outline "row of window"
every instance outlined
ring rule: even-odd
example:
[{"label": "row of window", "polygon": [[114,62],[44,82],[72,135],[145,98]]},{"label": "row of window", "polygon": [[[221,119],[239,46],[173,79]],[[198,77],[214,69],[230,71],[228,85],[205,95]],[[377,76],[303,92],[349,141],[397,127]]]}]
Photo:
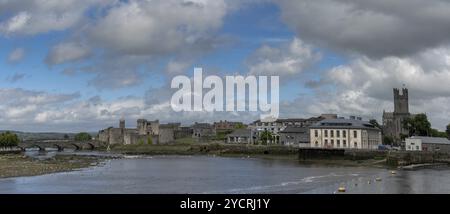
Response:
[{"label": "row of window", "polygon": [[[339,138],[341,134],[341,131],[339,130],[324,130],[324,137],[328,137],[328,133],[330,133],[330,137],[334,137],[334,133],[335,134],[337,135],[335,136]],[[346,130],[342,130],[342,137],[346,138],[347,137],[347,133]],[[353,137],[356,138],[358,137],[358,134],[356,130],[354,131],[353,132]],[[315,137],[318,137],[319,135],[318,130],[315,130]]]},{"label": "row of window", "polygon": [[[329,146],[334,147],[335,143],[334,145],[334,139],[330,140],[330,145],[329,142],[326,138],[324,141],[324,145],[325,147]],[[341,147],[341,142],[340,140],[336,140],[336,145],[337,147]],[[342,140],[342,145],[343,147],[347,147],[347,142],[346,140]],[[358,146],[357,142],[354,142],[354,147],[357,148]],[[318,145],[318,142],[316,140],[315,144],[317,148]]]}]

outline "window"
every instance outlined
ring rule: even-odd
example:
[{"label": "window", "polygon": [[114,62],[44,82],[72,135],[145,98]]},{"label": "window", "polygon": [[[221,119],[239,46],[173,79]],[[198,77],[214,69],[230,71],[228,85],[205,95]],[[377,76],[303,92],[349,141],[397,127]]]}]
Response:
[{"label": "window", "polygon": [[334,130],[330,130],[330,136],[333,137],[334,137]]},{"label": "window", "polygon": [[334,140],[332,138],[331,140],[331,144],[333,147],[334,143]]},{"label": "window", "polygon": [[357,136],[357,131],[353,131],[354,138],[357,138],[358,134]]},{"label": "window", "polygon": [[340,131],[338,129],[336,132],[336,137],[338,137],[339,139],[340,135]]},{"label": "window", "polygon": [[419,150],[419,146],[416,146],[416,150]]},{"label": "window", "polygon": [[343,134],[342,132],[344,139],[346,136],[346,131],[344,129]]},{"label": "window", "polygon": [[357,148],[358,146],[357,142],[354,143],[354,148]]},{"label": "window", "polygon": [[314,130],[315,136],[316,137],[318,137],[318,130]]},{"label": "window", "polygon": [[315,144],[316,148],[318,145],[318,141],[316,141]]},{"label": "window", "polygon": [[324,141],[325,145],[329,144],[328,143],[328,140],[326,138]]},{"label": "window", "polygon": [[336,142],[338,147],[340,147],[340,140],[337,140]]},{"label": "window", "polygon": [[328,130],[324,130],[324,133],[325,137],[328,137]]},{"label": "window", "polygon": [[343,146],[346,147],[346,140],[343,140]]}]

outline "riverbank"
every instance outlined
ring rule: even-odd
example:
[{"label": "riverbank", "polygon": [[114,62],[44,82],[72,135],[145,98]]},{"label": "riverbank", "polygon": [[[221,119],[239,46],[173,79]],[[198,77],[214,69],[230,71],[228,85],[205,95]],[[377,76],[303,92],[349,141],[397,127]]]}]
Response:
[{"label": "riverbank", "polygon": [[68,155],[57,155],[52,158],[44,160],[40,160],[25,156],[22,154],[5,154],[0,156],[0,178],[16,177],[23,176],[31,176],[47,174],[59,172],[71,171],[79,169],[85,168],[99,164],[99,158],[90,156]]},{"label": "riverbank", "polygon": [[353,167],[355,166],[387,168],[385,157],[380,156],[376,156],[372,158],[364,156],[364,158],[358,157],[356,159],[354,153],[345,158],[341,157],[313,158],[303,159],[299,159],[298,148],[275,145],[243,145],[216,143],[206,143],[202,144],[190,143],[177,143],[179,144],[161,145],[149,145],[145,144],[139,145],[116,145],[111,148],[111,152],[127,155],[149,155],[153,156],[158,155],[205,155],[226,157],[247,158],[259,158],[277,160],[295,161],[305,165],[317,165],[340,166],[348,166]]}]

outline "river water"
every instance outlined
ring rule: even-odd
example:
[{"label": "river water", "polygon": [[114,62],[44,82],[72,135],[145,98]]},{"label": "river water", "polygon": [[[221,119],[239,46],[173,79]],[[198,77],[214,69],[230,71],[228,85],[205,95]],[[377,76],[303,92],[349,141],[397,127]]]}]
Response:
[{"label": "river water", "polygon": [[323,193],[330,194],[337,193],[337,189],[342,186],[346,188],[346,193],[450,193],[450,169],[428,169],[413,171],[398,171],[394,176],[389,169],[358,167],[343,167],[316,165],[304,165],[295,161],[252,158],[235,158],[204,156],[161,156],[147,157],[143,156],[108,160],[97,166],[76,171],[50,174],[38,176],[0,179],[0,193],[308,193]]}]

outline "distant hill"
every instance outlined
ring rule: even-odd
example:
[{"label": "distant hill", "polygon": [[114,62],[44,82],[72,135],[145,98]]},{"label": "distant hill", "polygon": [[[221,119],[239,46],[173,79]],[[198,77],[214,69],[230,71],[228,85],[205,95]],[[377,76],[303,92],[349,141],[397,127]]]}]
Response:
[{"label": "distant hill", "polygon": [[[1,133],[8,131],[17,134],[20,139],[23,140],[55,140],[66,139],[68,136],[68,139],[74,139],[74,136],[78,133],[69,133],[49,132],[28,132],[14,131],[4,130],[0,130],[0,134]],[[97,133],[87,132],[93,137],[97,135]]]}]

